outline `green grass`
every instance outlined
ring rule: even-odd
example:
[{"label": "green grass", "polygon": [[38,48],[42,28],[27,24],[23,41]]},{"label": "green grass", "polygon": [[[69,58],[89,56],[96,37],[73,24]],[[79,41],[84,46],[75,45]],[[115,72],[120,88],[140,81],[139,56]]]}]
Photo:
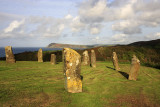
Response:
[{"label": "green grass", "polygon": [[61,63],[55,65],[51,65],[50,62],[39,63],[35,61],[19,61],[15,64],[7,64],[3,61],[0,61],[0,107],[12,106],[15,107],[37,107],[42,106],[47,107],[45,106],[54,107],[128,107],[135,106],[133,107],[156,106],[160,106],[160,70],[148,67],[141,66],[139,73],[138,80],[136,81],[130,81],[125,78],[122,74],[128,75],[124,73],[129,73],[130,64],[120,64],[121,73],[113,70],[113,66],[111,62],[97,62],[97,68],[92,68],[88,66],[81,66],[81,74],[83,77],[83,93],[76,93],[72,94],[65,91],[64,86],[63,64]]}]

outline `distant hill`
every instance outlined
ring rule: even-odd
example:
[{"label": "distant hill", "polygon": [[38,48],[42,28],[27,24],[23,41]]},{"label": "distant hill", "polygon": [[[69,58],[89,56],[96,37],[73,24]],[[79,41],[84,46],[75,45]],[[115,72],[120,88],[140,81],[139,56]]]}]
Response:
[{"label": "distant hill", "polygon": [[86,45],[81,45],[69,44],[65,44],[55,43],[51,43],[46,47],[49,48],[67,48],[80,49],[93,48],[103,46],[115,46],[112,44],[100,44]]},{"label": "distant hill", "polygon": [[157,49],[160,49],[160,39],[156,39],[158,40],[145,41],[140,41],[129,44],[128,46],[136,46],[145,47]]},{"label": "distant hill", "polygon": [[[95,50],[97,60],[99,61],[106,60],[111,61],[112,59],[112,53],[115,52],[116,52],[118,56],[119,62],[130,62],[133,55],[136,55],[139,59],[141,62],[141,64],[145,64],[145,65],[153,67],[158,68],[160,69],[160,39],[156,39],[158,40],[144,41],[135,42],[127,45],[123,45],[107,46],[102,46],[93,48],[91,48]],[[82,56],[83,51],[84,50],[80,50],[79,52]],[[91,49],[87,49],[89,52],[90,54]]]},{"label": "distant hill", "polygon": [[94,46],[84,45],[78,45],[64,44],[55,43],[51,43],[46,47],[49,48],[74,48],[78,49],[81,48],[79,49],[83,48],[81,49],[85,48],[83,49],[88,48],[90,47],[91,48]]}]

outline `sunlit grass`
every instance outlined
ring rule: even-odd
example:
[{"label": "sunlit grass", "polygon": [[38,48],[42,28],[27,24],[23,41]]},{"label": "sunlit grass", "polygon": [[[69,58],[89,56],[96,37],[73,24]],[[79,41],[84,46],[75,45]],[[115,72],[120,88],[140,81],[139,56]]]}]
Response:
[{"label": "sunlit grass", "polygon": [[[88,66],[81,66],[81,74],[83,77],[83,93],[78,93],[72,94],[65,91],[64,86],[63,64],[61,63],[55,65],[51,65],[50,62],[39,63],[35,61],[19,61],[15,64],[6,64],[5,61],[0,61],[0,106],[24,106],[28,107],[29,106],[33,107],[38,106],[36,107],[43,106],[58,106],[63,107],[67,106],[72,107],[93,107],[114,106],[112,107],[122,106],[127,107],[132,105],[133,103],[138,106],[145,106],[143,105],[155,106],[160,105],[160,70],[143,66],[141,66],[139,74],[137,81],[130,81],[120,73],[114,70],[113,67],[112,62],[97,62],[97,68],[92,68]],[[121,72],[129,73],[130,64],[124,64],[120,63]]]}]

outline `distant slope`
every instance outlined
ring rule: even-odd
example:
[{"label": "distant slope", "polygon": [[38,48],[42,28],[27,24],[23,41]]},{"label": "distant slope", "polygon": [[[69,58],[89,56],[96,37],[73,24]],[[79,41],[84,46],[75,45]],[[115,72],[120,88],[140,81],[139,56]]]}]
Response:
[{"label": "distant slope", "polygon": [[160,39],[156,39],[158,40],[145,41],[141,41],[132,43],[127,46],[136,46],[145,47],[157,49],[160,49]]},{"label": "distant slope", "polygon": [[93,48],[103,46],[107,47],[108,46],[115,46],[112,44],[100,44],[86,45],[81,45],[69,44],[65,44],[55,43],[51,43],[46,47],[49,48],[67,48],[80,49]]},{"label": "distant slope", "polygon": [[81,48],[85,48],[83,49],[88,48],[92,48],[94,46],[84,45],[78,45],[64,44],[55,43],[51,43],[46,47],[51,48],[78,48],[76,49]]},{"label": "distant slope", "polygon": [[[110,46],[106,47],[106,46],[101,47],[91,48],[95,50],[97,60],[101,60],[99,61],[106,60],[110,60],[111,62],[112,58],[112,53],[115,52],[117,53],[119,61],[122,62],[130,62],[133,55],[133,54],[137,56],[140,60],[142,65],[143,64],[146,64],[144,65],[151,66],[157,68],[159,68],[160,70],[160,39],[156,39],[158,40],[144,41],[142,41],[133,43],[126,45],[122,45]],[[88,50],[90,54],[91,49],[88,49]],[[83,50],[79,52],[81,53],[81,56],[83,51]]]}]

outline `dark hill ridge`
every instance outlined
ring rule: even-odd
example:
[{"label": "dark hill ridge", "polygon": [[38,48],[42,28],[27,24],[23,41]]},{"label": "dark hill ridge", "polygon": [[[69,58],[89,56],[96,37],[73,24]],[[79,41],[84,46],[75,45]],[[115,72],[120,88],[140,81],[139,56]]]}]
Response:
[{"label": "dark hill ridge", "polygon": [[140,41],[129,44],[128,46],[140,46],[147,47],[156,48],[160,48],[160,39],[156,39],[158,40],[145,41]]},{"label": "dark hill ridge", "polygon": [[[145,64],[145,65],[153,67],[158,68],[160,69],[160,39],[156,39],[158,40],[144,41],[142,41],[133,43],[126,45],[106,46],[108,47],[104,46],[99,47],[91,48],[94,49],[96,54],[97,60],[102,61],[102,60],[106,60],[110,61],[112,60],[112,56],[111,58],[113,52],[116,52],[118,56],[118,58],[120,62],[130,62],[133,55],[135,55],[140,59],[141,63],[141,64]],[[82,54],[83,50],[80,50],[79,53]],[[90,54],[91,49],[87,49],[89,52]]]}]

